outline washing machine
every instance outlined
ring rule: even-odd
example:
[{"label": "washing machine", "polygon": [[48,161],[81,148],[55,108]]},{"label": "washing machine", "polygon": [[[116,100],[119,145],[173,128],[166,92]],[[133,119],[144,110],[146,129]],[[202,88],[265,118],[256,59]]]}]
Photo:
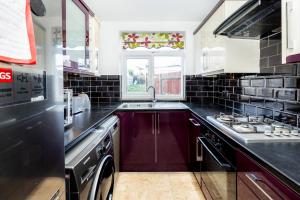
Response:
[{"label": "washing machine", "polygon": [[108,200],[112,199],[113,194],[115,170],[114,160],[112,135],[111,133],[119,124],[117,116],[113,116],[103,123],[94,129],[92,129],[88,137],[86,138],[67,153],[65,158],[67,199],[72,200]]}]

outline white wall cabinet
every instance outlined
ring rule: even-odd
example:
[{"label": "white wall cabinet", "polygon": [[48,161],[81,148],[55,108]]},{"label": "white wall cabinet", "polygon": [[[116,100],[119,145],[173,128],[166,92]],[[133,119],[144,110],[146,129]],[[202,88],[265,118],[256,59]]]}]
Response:
[{"label": "white wall cabinet", "polygon": [[90,17],[89,20],[89,50],[90,68],[90,72],[94,73],[97,77],[98,76],[100,75],[99,66],[99,54],[100,36],[100,24],[96,17]]},{"label": "white wall cabinet", "polygon": [[227,0],[220,6],[206,22],[201,28],[195,36],[195,54],[196,72],[205,75],[212,75],[222,73],[257,73],[260,71],[259,64],[260,50],[259,52],[260,44],[258,40],[238,39],[230,38],[218,35],[216,37],[213,33],[216,28],[228,17],[241,6],[246,2],[245,0],[237,1],[233,1]]},{"label": "white wall cabinet", "polygon": [[63,36],[64,58],[64,71],[74,73],[93,75],[99,75],[99,58],[100,30],[100,26],[98,21],[91,10],[87,6],[83,1],[63,0],[62,2],[64,6],[63,15],[63,26],[62,28],[64,33]]},{"label": "white wall cabinet", "polygon": [[298,0],[282,0],[282,61],[284,64],[287,63],[299,62],[300,60],[300,21],[299,23],[300,15],[300,1]]}]

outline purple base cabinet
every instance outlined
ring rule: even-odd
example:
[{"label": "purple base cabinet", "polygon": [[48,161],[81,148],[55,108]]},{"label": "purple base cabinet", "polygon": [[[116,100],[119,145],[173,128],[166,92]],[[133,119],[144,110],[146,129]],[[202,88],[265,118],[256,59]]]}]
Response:
[{"label": "purple base cabinet", "polygon": [[120,119],[120,125],[121,129],[120,136],[120,171],[151,171],[155,170],[155,139],[154,134],[152,130],[154,125],[154,113],[148,112],[121,112],[117,114]]},{"label": "purple base cabinet", "polygon": [[299,196],[264,168],[256,162],[243,153],[237,150],[237,166],[238,170],[237,177],[237,200],[262,200],[266,199],[281,200],[293,200],[300,199],[300,196]]},{"label": "purple base cabinet", "polygon": [[157,128],[156,134],[157,152],[157,163],[158,171],[188,171],[188,132],[189,128],[188,119],[189,114],[187,112],[177,111],[173,111],[171,112],[158,112],[156,118],[157,124],[156,122]]},{"label": "purple base cabinet", "polygon": [[140,172],[147,171],[151,172],[160,171],[188,171],[188,113],[180,111],[164,112],[121,112],[117,113],[121,121],[120,146],[120,171],[133,171]]}]

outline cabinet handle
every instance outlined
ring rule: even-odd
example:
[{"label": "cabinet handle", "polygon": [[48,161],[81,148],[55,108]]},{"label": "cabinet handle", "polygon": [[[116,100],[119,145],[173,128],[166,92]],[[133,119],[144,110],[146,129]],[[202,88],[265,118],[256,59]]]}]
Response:
[{"label": "cabinet handle", "polygon": [[203,161],[203,153],[202,144],[201,147],[201,155],[199,155],[199,140],[200,139],[196,138],[196,155],[195,153],[196,157],[196,161]]},{"label": "cabinet handle", "polygon": [[[206,52],[203,51],[203,69],[207,69],[206,55]],[[206,51],[206,50],[205,49],[205,51]]]},{"label": "cabinet handle", "polygon": [[270,185],[269,187],[269,184],[261,178],[256,175],[252,173],[246,173],[246,175],[245,175],[255,186],[256,187],[269,199],[271,200],[275,199],[271,197],[258,183],[258,182],[262,182],[265,185],[278,196],[281,197]]},{"label": "cabinet handle", "polygon": [[293,33],[293,16],[294,8],[293,3],[292,1],[288,1],[287,3],[286,1],[286,24],[287,28],[286,26],[287,38],[287,47],[288,49],[292,49],[294,48]]},{"label": "cabinet handle", "polygon": [[189,118],[189,120],[194,126],[199,127],[200,125],[195,119],[191,118]]},{"label": "cabinet handle", "polygon": [[[199,137],[199,141],[201,142],[201,146],[203,146],[203,148],[209,153],[209,157],[210,156],[217,162],[220,167],[224,169],[232,171],[230,170],[232,170],[232,166],[226,161],[225,160],[223,161],[219,158],[222,158],[218,155],[214,154],[214,152],[212,152],[212,151],[209,146],[210,146],[210,145],[206,138],[202,137]],[[218,151],[217,153],[219,153]]]},{"label": "cabinet handle", "polygon": [[157,119],[158,127],[157,129],[158,129],[157,132],[159,135],[160,133],[160,115],[158,113],[157,117],[158,115],[158,121]]},{"label": "cabinet handle", "polygon": [[155,127],[154,122],[155,124],[154,118],[154,114],[152,114],[152,133],[154,136],[155,132]]},{"label": "cabinet handle", "polygon": [[157,146],[157,134],[156,136],[157,130],[157,117],[156,113],[153,114],[154,118],[154,131],[155,129],[154,133],[155,132],[154,136],[155,144],[155,151],[154,154],[155,152],[154,158],[155,156],[155,163],[159,162],[158,161],[158,157],[157,153],[158,155]]}]

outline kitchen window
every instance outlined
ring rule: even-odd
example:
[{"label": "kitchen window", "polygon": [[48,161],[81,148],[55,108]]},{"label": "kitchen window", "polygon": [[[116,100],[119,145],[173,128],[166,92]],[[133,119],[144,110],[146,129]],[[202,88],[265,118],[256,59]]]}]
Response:
[{"label": "kitchen window", "polygon": [[154,86],[156,91],[156,98],[163,100],[179,100],[184,99],[184,82],[183,78],[184,64],[184,35],[179,33],[143,33],[139,34],[135,33],[132,34],[124,33],[122,34],[123,46],[122,83],[122,99],[127,100],[147,100],[152,98],[153,93],[152,89],[147,92],[147,88],[150,86]]}]

